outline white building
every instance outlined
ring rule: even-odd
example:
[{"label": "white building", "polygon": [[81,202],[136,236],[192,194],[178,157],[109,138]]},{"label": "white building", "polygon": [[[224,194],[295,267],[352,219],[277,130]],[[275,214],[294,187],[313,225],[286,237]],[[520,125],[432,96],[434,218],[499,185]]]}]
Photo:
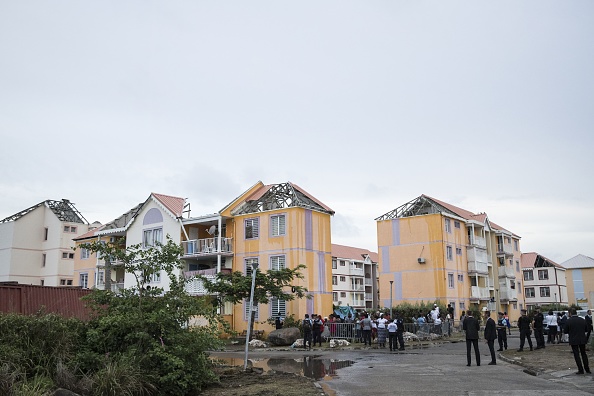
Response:
[{"label": "white building", "polygon": [[377,268],[378,254],[365,249],[333,244],[332,245],[332,277],[333,305],[349,306],[355,309],[375,309],[378,305],[378,275]]},{"label": "white building", "polygon": [[527,309],[534,306],[553,304],[568,305],[568,300],[566,270],[558,264],[543,256],[533,252],[529,253],[522,253],[521,257],[524,286],[524,296]]},{"label": "white building", "polygon": [[68,199],[64,199],[60,201],[47,200],[6,218],[0,221],[0,282],[13,281],[24,284],[52,286],[67,286],[73,284],[74,259],[75,255],[73,238],[88,231],[90,225],[87,221]]}]

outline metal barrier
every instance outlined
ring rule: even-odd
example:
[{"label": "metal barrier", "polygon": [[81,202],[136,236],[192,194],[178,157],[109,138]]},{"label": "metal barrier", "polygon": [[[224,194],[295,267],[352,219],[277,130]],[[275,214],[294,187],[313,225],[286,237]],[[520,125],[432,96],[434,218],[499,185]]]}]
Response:
[{"label": "metal barrier", "polygon": [[[438,337],[446,337],[459,332],[461,330],[454,326],[454,322],[443,321],[441,324],[437,325],[434,323],[425,323],[421,324],[415,323],[404,323],[404,332],[414,334],[420,340],[432,339]],[[345,339],[354,342],[362,342],[362,332],[360,326],[354,323],[328,322],[325,326],[326,328],[321,336],[327,340],[332,339]]]}]

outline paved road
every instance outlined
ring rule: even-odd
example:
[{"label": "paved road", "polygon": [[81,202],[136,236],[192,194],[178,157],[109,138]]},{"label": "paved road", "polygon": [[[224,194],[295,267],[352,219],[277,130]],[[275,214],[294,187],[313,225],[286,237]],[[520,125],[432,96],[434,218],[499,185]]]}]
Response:
[{"label": "paved road", "polygon": [[[346,364],[332,363],[336,375],[323,378],[319,382],[326,393],[331,396],[396,395],[420,394],[425,395],[492,395],[496,394],[517,395],[561,396],[594,394],[594,375],[576,376],[574,368],[539,376],[528,375],[521,366],[498,360],[496,367],[487,365],[490,359],[487,347],[483,340],[480,344],[482,366],[477,367],[473,357],[473,366],[466,367],[466,346],[464,342],[456,343],[447,343],[426,348],[409,348],[404,352],[392,353],[387,350],[370,349],[338,350],[319,349],[309,352],[288,349],[250,351],[250,358],[259,361],[267,360],[270,367],[280,371],[285,371],[281,366],[291,362],[293,367],[286,366],[286,371],[298,372],[304,373],[312,360],[318,360],[318,367],[331,361],[340,362],[351,361]],[[241,352],[220,352],[215,354],[221,357],[234,357],[243,362]],[[519,340],[512,336],[509,340],[509,348],[518,348]]]}]

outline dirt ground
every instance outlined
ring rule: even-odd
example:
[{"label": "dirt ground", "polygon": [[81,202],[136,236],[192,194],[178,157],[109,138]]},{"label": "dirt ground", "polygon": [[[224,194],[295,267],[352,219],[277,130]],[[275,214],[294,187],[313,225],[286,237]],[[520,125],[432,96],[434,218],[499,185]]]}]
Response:
[{"label": "dirt ground", "polygon": [[[571,347],[566,343],[560,344],[547,344],[544,349],[530,351],[528,347],[525,347],[523,352],[517,352],[516,348],[505,350],[507,351],[499,352],[503,358],[512,363],[521,365],[527,373],[534,375],[548,374],[554,372],[568,371],[570,373],[577,371],[577,367],[574,358]],[[594,371],[594,354],[592,350],[587,350],[587,353],[591,367]]]},{"label": "dirt ground", "polygon": [[314,380],[295,374],[269,371],[265,372],[252,371],[244,372],[242,367],[223,367],[217,368],[217,372],[220,376],[220,383],[204,390],[200,395],[211,396],[300,396],[305,394],[310,395],[324,395],[323,391],[315,385]]}]

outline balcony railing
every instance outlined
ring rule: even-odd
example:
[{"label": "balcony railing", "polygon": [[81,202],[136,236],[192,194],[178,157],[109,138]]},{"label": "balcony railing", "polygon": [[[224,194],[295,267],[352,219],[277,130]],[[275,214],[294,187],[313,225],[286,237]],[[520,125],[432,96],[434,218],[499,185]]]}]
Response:
[{"label": "balcony railing", "polygon": [[[124,289],[124,284],[123,282],[117,283],[112,282],[111,285],[111,291],[115,293],[117,293]],[[100,290],[105,290],[105,284],[104,282],[96,284],[98,285],[95,287]]]},{"label": "balcony railing", "polygon": [[373,283],[371,278],[365,278],[365,285],[368,286],[373,286]]},{"label": "balcony railing", "polygon": [[499,243],[497,245],[497,253],[500,254],[513,255],[513,251],[512,246],[511,244]]},{"label": "balcony railing", "polygon": [[486,248],[486,239],[482,237],[478,236],[471,235],[470,237],[469,244],[475,246]]},{"label": "balcony railing", "polygon": [[364,291],[365,287],[364,285],[360,284],[355,284],[351,285],[351,290],[354,291]]},{"label": "balcony railing", "polygon": [[513,267],[509,266],[505,265],[507,266],[499,266],[498,269],[498,275],[501,277],[505,276],[511,278],[515,278],[516,276],[515,272]]},{"label": "balcony railing", "polygon": [[365,300],[368,301],[372,301],[373,299],[373,294],[371,293],[365,293]]},{"label": "balcony railing", "polygon": [[364,272],[363,268],[358,268],[354,266],[351,266],[350,269],[350,274],[353,275],[360,276],[364,276]]},{"label": "balcony railing", "polygon": [[232,238],[221,238],[221,247],[218,246],[218,242],[219,238],[205,238],[203,239],[198,239],[194,240],[182,241],[182,245],[184,250],[184,257],[191,257],[218,254],[233,254]]},{"label": "balcony railing", "polygon": [[471,286],[471,294],[470,298],[473,299],[490,299],[490,295],[488,287]]},{"label": "balcony railing", "polygon": [[[209,294],[208,290],[204,287],[204,283],[201,279],[193,278],[197,275],[202,275],[207,279],[212,282],[216,281],[217,268],[212,268],[212,269],[193,271],[188,271],[183,274],[187,278],[192,278],[186,284],[185,291],[190,295],[207,295]],[[223,269],[222,272],[229,271],[228,269]]]},{"label": "balcony railing", "polygon": [[488,266],[486,262],[470,261],[468,263],[468,272],[471,273],[475,273],[475,272],[487,274],[488,272]]},{"label": "balcony railing", "polygon": [[517,293],[516,289],[512,289],[507,287],[502,287],[504,288],[500,288],[500,299],[503,300],[513,300],[517,299]]}]

